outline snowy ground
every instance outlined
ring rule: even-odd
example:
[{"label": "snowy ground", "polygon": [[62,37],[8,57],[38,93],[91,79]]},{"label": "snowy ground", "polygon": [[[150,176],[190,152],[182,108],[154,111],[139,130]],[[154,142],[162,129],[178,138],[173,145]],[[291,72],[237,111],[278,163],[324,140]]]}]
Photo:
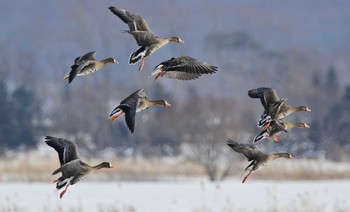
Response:
[{"label": "snowy ground", "polygon": [[348,193],[350,189],[350,181],[297,181],[291,182],[259,181],[251,179],[245,184],[241,184],[239,180],[230,180],[219,183],[211,183],[203,179],[196,180],[192,179],[178,182],[122,182],[100,183],[83,181],[69,188],[63,199],[59,199],[57,191],[52,183],[0,183],[0,211],[149,211],[153,212],[191,211],[306,211],[348,211],[350,207],[350,199]]}]

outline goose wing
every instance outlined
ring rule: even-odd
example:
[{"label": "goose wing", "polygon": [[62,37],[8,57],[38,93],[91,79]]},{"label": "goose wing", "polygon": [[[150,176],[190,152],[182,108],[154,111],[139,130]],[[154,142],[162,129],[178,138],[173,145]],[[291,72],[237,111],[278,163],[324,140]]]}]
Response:
[{"label": "goose wing", "polygon": [[126,30],[125,32],[127,32],[133,36],[136,41],[139,47],[140,46],[150,46],[154,44],[158,43],[158,37],[151,32],[147,31],[131,31]]},{"label": "goose wing", "polygon": [[228,147],[229,146],[235,151],[244,155],[248,160],[249,161],[256,160],[262,152],[258,149],[258,147],[254,145],[242,144],[236,142],[231,140],[227,141],[227,143]]},{"label": "goose wing", "polygon": [[50,136],[46,136],[45,139],[46,144],[53,148],[57,151],[59,158],[59,159],[61,166],[69,162],[80,158],[79,157],[77,150],[77,146],[72,142],[68,140],[60,138],[58,138]]},{"label": "goose wing", "polygon": [[129,96],[120,103],[119,108],[123,110],[125,114],[125,120],[128,127],[132,134],[134,132],[135,120],[136,112],[140,97],[141,98],[145,98],[147,99],[146,93],[145,93],[144,89],[140,89],[136,91]]},{"label": "goose wing", "polygon": [[[85,68],[86,68],[90,69],[87,67],[94,63],[94,61],[92,60],[84,60],[77,62],[80,64],[75,64],[71,66],[71,72],[70,70],[69,75],[68,82],[71,83],[76,76]],[[91,67],[90,68],[91,70]]]},{"label": "goose wing", "polygon": [[112,6],[108,8],[110,9],[110,11],[121,19],[124,23],[128,24],[130,31],[144,31],[151,32],[151,31],[145,19],[138,15],[130,12],[124,9],[119,8]]},{"label": "goose wing", "polygon": [[275,90],[275,89],[264,87],[259,88],[253,89],[248,91],[248,96],[252,98],[259,98],[265,110],[265,111],[269,111],[269,108],[271,104],[275,103],[280,101],[280,100]]},{"label": "goose wing", "polygon": [[128,127],[132,134],[134,131],[135,122],[136,110],[136,103],[132,102],[127,103],[129,104],[120,104],[119,108],[120,108],[124,111],[125,115],[125,120]]},{"label": "goose wing", "polygon": [[177,58],[172,58],[169,60],[165,61],[161,63],[166,71],[171,71],[182,72],[201,75],[202,74],[211,74],[216,72],[218,68],[207,63],[188,56],[182,56]]},{"label": "goose wing", "polygon": [[81,58],[77,61],[75,62],[80,62],[88,60],[96,60],[96,51],[92,51],[92,52],[87,53],[80,57]]},{"label": "goose wing", "polygon": [[162,71],[166,72],[165,75],[169,78],[174,78],[182,80],[189,80],[197,78],[203,74],[211,74],[217,72],[217,67],[211,65],[207,63],[188,56],[183,56],[176,58],[172,58],[157,65],[154,70],[158,69],[162,69]]}]

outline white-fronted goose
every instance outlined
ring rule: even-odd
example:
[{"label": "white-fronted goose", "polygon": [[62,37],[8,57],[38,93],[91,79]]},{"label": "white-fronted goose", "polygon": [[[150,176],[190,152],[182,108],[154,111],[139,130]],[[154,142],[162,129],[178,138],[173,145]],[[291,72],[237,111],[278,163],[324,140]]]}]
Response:
[{"label": "white-fronted goose", "polygon": [[64,80],[68,80],[70,84],[76,76],[81,76],[89,74],[101,69],[107,64],[110,63],[118,63],[115,59],[111,58],[107,58],[103,60],[99,61],[95,59],[96,51],[94,51],[86,54],[75,59],[74,65],[71,66],[71,71],[64,76]]},{"label": "white-fronted goose", "polygon": [[248,91],[248,96],[252,98],[259,98],[264,108],[264,112],[261,117],[261,119],[258,124],[259,127],[263,127],[263,129],[266,129],[269,125],[272,120],[281,119],[295,112],[301,111],[305,111],[309,112],[311,111],[308,107],[304,106],[292,107],[285,104],[285,99],[280,99],[277,94],[275,90],[275,89],[265,87],[261,87],[259,88],[253,89]]},{"label": "white-fronted goose", "polygon": [[109,162],[104,162],[99,164],[95,166],[91,166],[80,160],[78,154],[77,150],[77,146],[72,142],[68,140],[54,137],[50,136],[46,136],[45,139],[46,144],[55,149],[58,154],[61,167],[54,171],[51,175],[54,175],[60,172],[63,175],[53,182],[56,183],[56,187],[58,190],[66,186],[64,190],[59,194],[61,199],[66,192],[69,185],[73,185],[76,183],[88,174],[94,171],[98,170],[102,168],[114,168]]},{"label": "white-fronted goose", "polygon": [[155,81],[159,78],[164,76],[165,77],[177,79],[182,80],[190,80],[195,79],[202,75],[203,74],[212,74],[216,72],[218,68],[207,63],[188,56],[182,56],[177,58],[172,58],[159,64],[155,67],[153,72],[149,75],[151,76],[156,75],[155,80],[154,78]]},{"label": "white-fronted goose", "polygon": [[241,153],[246,157],[249,162],[252,161],[245,169],[244,171],[250,170],[249,171],[249,172],[244,178],[242,182],[243,183],[247,180],[251,173],[258,170],[264,166],[266,166],[268,162],[281,157],[292,159],[293,158],[291,154],[289,153],[265,153],[259,150],[257,146],[254,145],[240,144],[234,141],[230,140],[228,142],[227,140],[227,145],[231,147],[235,152]]},{"label": "white-fronted goose", "polygon": [[310,128],[310,126],[305,123],[292,123],[287,121],[283,119],[276,119],[278,120],[271,121],[271,123],[266,129],[261,132],[254,138],[253,143],[255,143],[265,138],[271,139],[275,141],[279,141],[282,139],[278,137],[274,137],[284,131],[288,132],[287,131],[287,129],[298,128]]},{"label": "white-fronted goose", "polygon": [[185,43],[182,39],[177,37],[161,38],[155,35],[150,29],[146,21],[142,17],[138,15],[117,7],[113,6],[109,7],[110,11],[121,19],[121,20],[127,24],[130,30],[124,30],[129,33],[133,36],[137,43],[141,47],[131,54],[129,58],[129,64],[131,65],[135,64],[141,60],[141,64],[139,68],[139,72],[143,69],[144,63],[144,58],[151,55],[160,48],[164,46],[170,42]]},{"label": "white-fronted goose", "polygon": [[110,121],[115,121],[118,117],[124,113],[125,113],[125,120],[128,127],[132,134],[134,131],[135,121],[135,117],[136,113],[156,105],[167,106],[171,106],[171,104],[164,100],[159,100],[151,101],[153,100],[148,100],[145,92],[144,89],[139,89],[123,100],[118,106],[113,109],[109,117]]}]

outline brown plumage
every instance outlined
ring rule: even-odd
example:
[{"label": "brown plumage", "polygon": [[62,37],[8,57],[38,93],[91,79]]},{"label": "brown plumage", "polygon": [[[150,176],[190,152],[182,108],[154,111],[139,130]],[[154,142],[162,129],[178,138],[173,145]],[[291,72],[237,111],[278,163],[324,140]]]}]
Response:
[{"label": "brown plumage", "polygon": [[139,89],[123,100],[118,106],[113,109],[109,117],[111,121],[115,121],[118,117],[124,113],[125,113],[125,120],[128,127],[132,134],[134,131],[135,121],[135,117],[136,113],[156,105],[167,106],[171,106],[171,104],[164,100],[159,100],[151,101],[153,100],[148,100],[145,92],[144,89]]},{"label": "brown plumage", "polygon": [[94,72],[103,68],[106,64],[111,63],[118,63],[115,59],[111,58],[107,58],[103,60],[99,61],[95,59],[96,51],[94,51],[86,54],[82,56],[76,58],[74,63],[71,67],[71,71],[64,76],[64,80],[68,80],[70,84],[76,76],[83,76]]},{"label": "brown plumage", "polygon": [[46,136],[45,139],[46,144],[55,149],[58,154],[61,167],[54,171],[52,175],[58,174],[60,171],[63,175],[53,182],[56,183],[56,188],[60,189],[66,186],[64,190],[59,194],[61,199],[67,190],[69,185],[73,185],[90,173],[103,168],[114,168],[109,162],[103,162],[95,166],[91,166],[81,160],[80,159],[77,150],[77,146],[72,142],[68,140],[54,137],[50,136]]},{"label": "brown plumage", "polygon": [[153,72],[149,75],[151,76],[156,75],[155,80],[155,81],[159,78],[164,76],[165,77],[177,79],[182,80],[190,80],[195,79],[202,75],[203,74],[212,74],[216,72],[217,72],[217,67],[211,65],[207,63],[188,56],[183,56],[176,58],[172,58],[159,64],[155,67]]},{"label": "brown plumage", "polygon": [[155,35],[150,29],[146,21],[142,17],[138,15],[117,7],[111,6],[109,8],[112,13],[119,17],[122,21],[128,25],[129,30],[124,30],[133,36],[137,43],[141,47],[131,54],[129,58],[129,64],[132,65],[140,61],[142,62],[139,68],[139,72],[143,69],[144,63],[144,58],[151,55],[160,48],[164,46],[170,42],[183,43],[185,42],[181,38],[177,37],[161,38]]},{"label": "brown plumage", "polygon": [[259,150],[257,146],[254,145],[240,144],[234,141],[230,140],[226,142],[228,146],[229,146],[235,151],[244,155],[250,163],[245,169],[245,171],[249,170],[249,172],[244,178],[242,182],[243,183],[245,182],[253,171],[256,171],[263,167],[267,165],[267,163],[278,158],[284,157],[285,158],[289,158],[289,159],[293,158],[290,153],[265,153]]},{"label": "brown plumage", "polygon": [[264,108],[264,112],[258,124],[259,127],[263,127],[263,129],[266,129],[273,120],[281,119],[295,112],[302,111],[310,112],[311,111],[308,107],[304,106],[292,107],[285,104],[286,99],[280,99],[277,94],[275,89],[263,87],[254,89],[248,91],[248,96],[252,98],[259,98]]},{"label": "brown plumage", "polygon": [[255,143],[265,138],[272,139],[275,141],[279,141],[282,139],[278,137],[274,137],[284,131],[288,132],[287,131],[288,129],[297,128],[310,128],[310,126],[305,123],[292,123],[287,121],[283,119],[278,119],[270,122],[272,123],[264,130],[258,135],[254,138],[253,143]]}]

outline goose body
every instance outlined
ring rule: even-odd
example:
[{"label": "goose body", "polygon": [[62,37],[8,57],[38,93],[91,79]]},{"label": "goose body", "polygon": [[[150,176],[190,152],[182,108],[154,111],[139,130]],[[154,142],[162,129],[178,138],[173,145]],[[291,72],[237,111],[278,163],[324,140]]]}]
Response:
[{"label": "goose body", "polygon": [[297,128],[310,128],[310,126],[305,123],[292,123],[287,121],[283,119],[276,119],[278,120],[271,121],[271,123],[267,128],[262,131],[254,138],[253,143],[255,143],[265,138],[272,139],[275,141],[279,141],[282,139],[280,138],[275,136],[277,135],[284,131],[287,132],[288,129]]},{"label": "goose body", "polygon": [[45,139],[46,144],[55,149],[58,153],[59,159],[61,166],[53,172],[52,176],[61,172],[61,177],[54,181],[57,189],[66,188],[59,194],[61,199],[67,190],[69,185],[73,185],[85,177],[90,173],[94,171],[98,170],[102,168],[114,168],[109,162],[105,162],[101,163],[96,166],[91,166],[81,160],[80,159],[77,150],[77,146],[72,142],[68,140],[54,137],[50,136],[46,136]]},{"label": "goose body", "polygon": [[71,67],[71,71],[64,76],[64,80],[68,80],[70,84],[76,76],[82,76],[87,75],[103,68],[106,64],[111,63],[118,63],[115,59],[111,58],[107,58],[103,60],[99,61],[95,59],[96,52],[94,51],[86,54],[82,56],[76,58],[74,63]]},{"label": "goose body", "polygon": [[204,74],[212,74],[218,71],[216,67],[204,62],[188,56],[181,56],[177,58],[172,58],[157,65],[154,69],[150,76],[156,75],[155,81],[161,77],[165,77],[170,78],[182,80],[190,80],[195,79]]},{"label": "goose body", "polygon": [[291,159],[292,158],[293,158],[290,153],[265,153],[259,150],[257,146],[253,145],[241,144],[231,140],[227,141],[227,143],[228,147],[229,146],[235,151],[242,154],[247,158],[248,162],[252,162],[245,168],[245,171],[249,170],[248,174],[245,176],[242,182],[243,183],[247,180],[251,173],[260,169],[264,166],[265,166],[271,161],[282,157]]},{"label": "goose body", "polygon": [[285,104],[286,99],[280,99],[277,94],[275,89],[265,87],[262,87],[254,89],[248,91],[248,96],[252,98],[259,98],[264,108],[264,112],[261,117],[261,119],[258,124],[259,127],[263,127],[263,129],[266,129],[273,120],[281,119],[295,112],[302,111],[310,112],[311,111],[308,107],[304,106],[292,107]]},{"label": "goose body", "polygon": [[151,101],[153,100],[148,100],[144,89],[139,89],[120,102],[120,104],[112,110],[109,117],[111,121],[115,121],[118,117],[124,113],[125,113],[125,120],[128,127],[132,134],[134,131],[135,123],[135,119],[136,113],[156,105],[167,106],[171,106],[171,104],[164,100],[159,100]]},{"label": "goose body", "polygon": [[143,69],[144,63],[144,58],[151,55],[160,48],[168,44],[169,42],[184,43],[184,42],[181,38],[177,37],[160,38],[153,33],[149,27],[145,19],[138,15],[130,12],[124,9],[119,8],[112,6],[108,8],[112,13],[119,17],[122,21],[128,25],[129,29],[124,31],[133,36],[137,43],[139,47],[136,51],[131,54],[129,58],[129,65],[133,65],[141,61],[141,64],[139,68],[139,72]]}]

